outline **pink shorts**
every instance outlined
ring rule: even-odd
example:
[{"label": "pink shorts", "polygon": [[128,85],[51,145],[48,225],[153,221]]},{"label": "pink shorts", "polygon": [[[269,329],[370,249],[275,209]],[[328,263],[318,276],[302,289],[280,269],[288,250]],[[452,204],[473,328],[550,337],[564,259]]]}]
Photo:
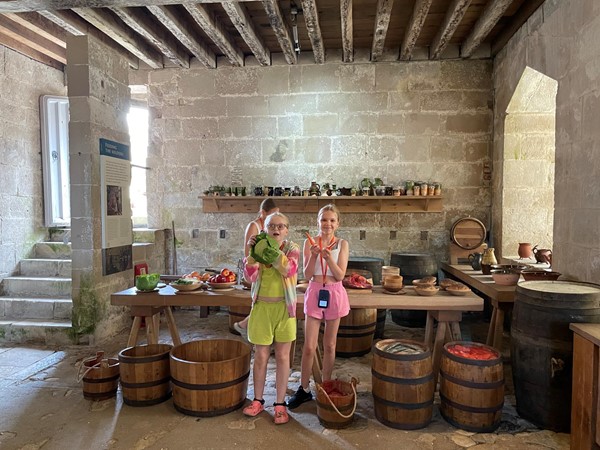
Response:
[{"label": "pink shorts", "polygon": [[[350,311],[349,299],[346,291],[341,281],[323,286],[323,283],[319,282],[310,281],[307,289],[304,295],[304,313],[309,316],[317,319],[334,320],[348,315]],[[329,306],[325,308],[318,307],[318,296],[321,289],[329,290],[330,294]]]}]

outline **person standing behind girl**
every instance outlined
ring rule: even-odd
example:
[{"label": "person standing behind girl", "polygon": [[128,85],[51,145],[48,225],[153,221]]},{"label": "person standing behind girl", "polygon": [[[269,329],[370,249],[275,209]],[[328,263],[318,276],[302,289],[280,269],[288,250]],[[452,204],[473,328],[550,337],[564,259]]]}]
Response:
[{"label": "person standing behind girl", "polygon": [[340,221],[339,211],[335,205],[331,204],[322,207],[318,214],[318,221],[319,233],[315,239],[310,238],[305,241],[303,249],[304,267],[304,277],[310,280],[308,287],[304,295],[305,329],[305,341],[303,347],[301,367],[301,383],[297,391],[288,401],[288,408],[293,409],[313,398],[309,388],[310,375],[317,346],[321,321],[325,319],[325,329],[323,339],[323,380],[331,379],[335,358],[335,352],[338,330],[341,318],[349,314],[350,310],[348,295],[342,283],[346,271],[349,254],[349,245],[347,241],[335,237],[334,233],[338,229]]},{"label": "person standing behind girl", "polygon": [[[286,409],[285,396],[287,389],[290,366],[289,354],[292,342],[296,340],[296,288],[299,254],[299,246],[286,239],[289,231],[289,219],[279,212],[266,216],[265,229],[280,245],[278,257],[272,264],[267,265],[256,262],[250,255],[245,260],[245,276],[252,282],[251,295],[253,303],[248,324],[248,336],[250,343],[255,344],[253,374],[254,390],[254,400],[242,411],[245,415],[254,417],[264,410],[264,401],[263,397],[266,378],[267,365],[270,354],[270,347],[274,342],[276,363],[276,401],[274,405],[274,424],[284,424],[290,420]],[[248,241],[250,247],[256,243],[256,236],[252,235]]]},{"label": "person standing behind girl", "polygon": [[[264,226],[266,217],[271,214],[279,211],[279,209],[272,198],[267,198],[261,202],[259,210],[258,217],[246,226],[244,238],[244,257],[248,257],[250,251],[250,247],[248,244],[251,236],[257,235],[264,230]],[[234,323],[234,329],[241,335],[247,339],[247,331],[249,315],[240,321]]]}]

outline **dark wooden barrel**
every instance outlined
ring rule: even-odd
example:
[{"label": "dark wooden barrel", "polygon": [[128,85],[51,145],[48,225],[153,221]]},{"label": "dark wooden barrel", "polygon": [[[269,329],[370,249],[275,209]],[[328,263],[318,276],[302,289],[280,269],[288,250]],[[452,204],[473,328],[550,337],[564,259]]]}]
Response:
[{"label": "dark wooden barrel", "polygon": [[573,351],[573,337],[568,323],[600,323],[600,285],[595,284],[563,281],[524,281],[517,286],[511,326],[511,358],[517,408],[519,415],[542,428],[560,432],[569,432],[570,428]]},{"label": "dark wooden barrel", "polygon": [[82,364],[83,378],[83,395],[85,399],[97,401],[105,400],[116,396],[118,388],[119,377],[120,371],[118,358],[103,358],[101,356],[97,358],[91,358],[84,360]]},{"label": "dark wooden barrel", "polygon": [[249,315],[251,310],[251,306],[229,306],[229,331],[236,335],[240,334],[234,329],[234,323],[240,322]]},{"label": "dark wooden barrel", "polygon": [[[376,328],[377,313],[377,309],[360,309],[351,310],[349,314],[341,319],[337,335],[336,350],[336,356],[344,358],[362,356],[370,352]],[[322,323],[320,327],[320,334],[324,334],[324,324]]]},{"label": "dark wooden barrel", "polygon": [[[381,285],[382,269],[384,261],[382,258],[370,257],[350,257],[348,263],[347,269],[362,269],[370,272],[371,274],[374,285]],[[385,309],[378,309],[377,318],[377,323],[374,337],[381,340],[384,336],[385,326],[385,321],[387,310]]]},{"label": "dark wooden barrel", "polygon": [[428,425],[432,418],[434,395],[434,386],[431,353],[429,349],[421,343],[415,341],[387,339],[376,342],[373,346],[372,375],[372,393],[374,400],[374,409],[376,418],[383,424],[392,428],[409,430],[422,428]]},{"label": "dark wooden barrel", "polygon": [[[402,253],[391,253],[390,265],[395,266],[400,268],[400,273],[403,277],[403,282],[406,286],[411,285],[413,280],[422,278],[426,276],[437,276],[438,270],[438,265],[435,256],[428,254]],[[392,319],[396,324],[409,327],[424,327],[426,323],[427,311],[401,310],[391,310]]]},{"label": "dark wooden barrel", "polygon": [[[501,421],[502,410],[504,403],[504,381],[503,366],[501,356],[494,348],[482,344],[471,342],[451,342],[444,345],[440,367],[440,411],[445,420],[456,427],[473,432],[491,432],[497,429]],[[467,348],[481,349],[491,355],[491,359],[481,360],[455,354],[449,351],[449,347],[458,345]]]},{"label": "dark wooden barrel", "polygon": [[164,402],[171,397],[169,353],[173,346],[166,344],[151,344],[126,348],[120,352],[118,356],[121,368],[121,384],[124,403],[131,406],[148,406]]},{"label": "dark wooden barrel", "polygon": [[238,340],[218,339],[191,341],[172,348],[170,355],[170,365],[173,388],[173,399],[175,408],[182,413],[195,416],[207,417],[221,415],[238,409],[245,403],[250,371],[251,348],[249,344]]}]

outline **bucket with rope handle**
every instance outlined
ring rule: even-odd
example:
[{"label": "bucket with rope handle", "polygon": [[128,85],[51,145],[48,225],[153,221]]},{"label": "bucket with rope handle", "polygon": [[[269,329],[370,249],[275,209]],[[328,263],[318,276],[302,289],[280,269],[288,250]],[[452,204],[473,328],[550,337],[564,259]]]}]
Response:
[{"label": "bucket with rope handle", "polygon": [[325,381],[321,384],[317,384],[317,415],[320,423],[326,428],[339,429],[349,427],[353,421],[357,403],[357,396],[356,387],[358,380],[353,377],[350,382],[344,381],[338,379]]}]

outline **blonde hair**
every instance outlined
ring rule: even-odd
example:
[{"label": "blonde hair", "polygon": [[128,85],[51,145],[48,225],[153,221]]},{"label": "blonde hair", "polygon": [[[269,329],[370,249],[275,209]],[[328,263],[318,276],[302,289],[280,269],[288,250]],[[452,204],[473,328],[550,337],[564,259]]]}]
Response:
[{"label": "blonde hair", "polygon": [[320,209],[318,213],[318,221],[320,222],[321,219],[323,215],[326,211],[331,211],[335,213],[337,217],[338,222],[340,222],[340,212],[336,205],[334,204],[327,204]]},{"label": "blonde hair", "polygon": [[265,229],[274,217],[278,217],[282,219],[283,219],[284,222],[287,228],[289,228],[289,221],[288,217],[284,214],[279,212],[275,212],[268,215],[265,220]]}]

